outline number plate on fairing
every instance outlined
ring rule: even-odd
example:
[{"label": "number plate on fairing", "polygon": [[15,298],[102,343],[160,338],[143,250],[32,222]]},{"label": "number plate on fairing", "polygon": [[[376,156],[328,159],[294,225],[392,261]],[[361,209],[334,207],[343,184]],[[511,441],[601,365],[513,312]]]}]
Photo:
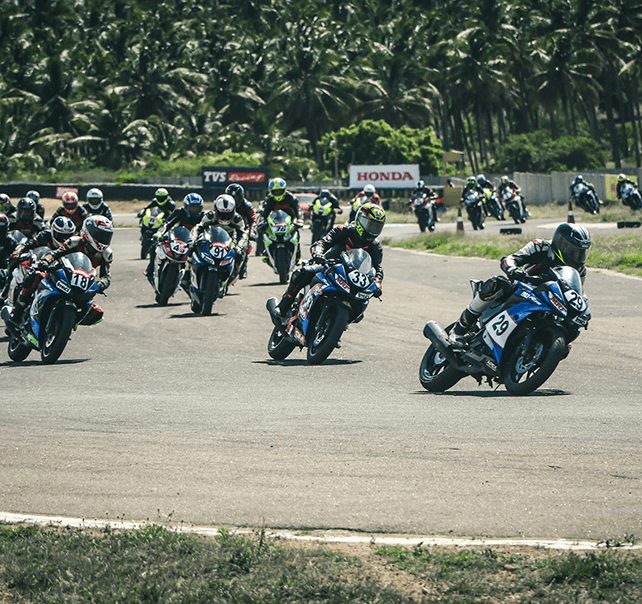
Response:
[{"label": "number plate on fairing", "polygon": [[487,323],[484,339],[488,345],[489,343],[487,339],[488,338],[503,350],[504,347],[508,338],[517,325],[517,324],[507,311],[504,311]]}]

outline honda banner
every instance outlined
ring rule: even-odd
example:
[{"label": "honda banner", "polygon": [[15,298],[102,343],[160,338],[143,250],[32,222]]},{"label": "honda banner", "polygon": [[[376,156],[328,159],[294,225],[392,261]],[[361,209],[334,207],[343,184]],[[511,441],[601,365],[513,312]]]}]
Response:
[{"label": "honda banner", "polygon": [[268,169],[263,167],[256,168],[234,167],[202,167],[202,182],[203,188],[212,188],[225,189],[230,183],[237,183],[248,189],[267,189],[268,181]]},{"label": "honda banner", "polygon": [[367,184],[372,184],[378,189],[392,188],[403,189],[410,189],[415,187],[416,183],[420,178],[419,164],[403,164],[400,165],[358,166],[350,166],[350,188],[357,189],[362,189]]}]

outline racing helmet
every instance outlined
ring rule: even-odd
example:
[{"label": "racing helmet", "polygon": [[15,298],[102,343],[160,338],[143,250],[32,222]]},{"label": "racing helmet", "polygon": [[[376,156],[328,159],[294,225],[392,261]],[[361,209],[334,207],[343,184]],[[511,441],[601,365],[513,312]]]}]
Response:
[{"label": "racing helmet", "polygon": [[562,264],[570,266],[578,270],[582,269],[585,265],[591,244],[591,240],[590,235],[586,228],[573,223],[562,223],[557,228],[553,236],[551,243],[551,248],[554,255],[560,260]]},{"label": "racing helmet", "polygon": [[500,183],[502,184],[506,184],[510,181],[509,180],[508,176],[505,175],[500,177]]},{"label": "racing helmet", "polygon": [[236,202],[241,203],[244,199],[244,190],[243,186],[237,183],[232,183],[227,186],[225,190],[225,194],[232,196]]},{"label": "racing helmet", "polygon": [[90,216],[84,220],[81,230],[80,235],[82,239],[86,243],[97,252],[101,253],[107,249],[111,242],[113,234],[113,227],[111,221],[102,216]]},{"label": "racing helmet", "polygon": [[169,199],[169,194],[166,188],[158,188],[155,192],[155,199],[157,203],[159,206],[163,206]]},{"label": "racing helmet", "polygon": [[97,210],[103,202],[103,194],[101,190],[97,188],[91,188],[86,195],[86,200],[88,204],[93,210]]},{"label": "racing helmet", "polygon": [[284,197],[286,192],[287,184],[285,180],[281,178],[274,178],[269,181],[268,188],[270,193],[274,198],[277,202],[282,200]]},{"label": "racing helmet", "polygon": [[4,193],[0,193],[0,211],[4,211],[9,209],[11,206],[11,201],[10,197],[6,194]]},{"label": "racing helmet", "polygon": [[57,216],[53,221],[51,225],[51,235],[55,244],[59,247],[68,239],[76,233],[76,227],[69,217],[62,216]]},{"label": "racing helmet", "polygon": [[235,214],[235,202],[233,196],[226,194],[222,194],[217,197],[214,204],[217,218],[220,224],[225,225],[231,224]]},{"label": "racing helmet", "polygon": [[379,205],[369,202],[367,202],[360,207],[355,216],[355,228],[360,237],[367,241],[371,242],[375,240],[381,233],[385,224],[386,216],[385,212]]},{"label": "racing helmet", "polygon": [[466,183],[468,186],[472,186],[476,185],[476,181],[474,176],[469,176],[466,181]]},{"label": "racing helmet", "polygon": [[371,184],[367,184],[366,186],[365,184],[363,191],[369,199],[373,199],[371,198],[376,194],[376,190],[375,186]]},{"label": "racing helmet", "polygon": [[478,174],[476,178],[477,183],[481,185],[483,183],[486,181],[485,175],[483,174]]},{"label": "racing helmet", "polygon": [[618,183],[622,183],[623,182],[626,180],[626,176],[624,173],[620,173],[617,178]]},{"label": "racing helmet", "polygon": [[417,190],[421,190],[425,187],[425,183],[423,180],[419,180],[416,184],[416,188]]},{"label": "racing helmet", "polygon": [[62,201],[64,208],[70,211],[74,211],[78,206],[79,199],[77,194],[72,191],[66,191],[62,196]]},{"label": "racing helmet", "polygon": [[200,194],[194,193],[188,193],[183,200],[184,207],[187,213],[192,217],[197,216],[202,213],[204,204],[203,199]]},{"label": "racing helmet", "polygon": [[19,199],[17,206],[16,213],[16,219],[29,222],[34,220],[36,215],[36,204],[33,199],[26,197]]},{"label": "racing helmet", "polygon": [[319,193],[319,198],[324,199],[330,199],[331,195],[330,191],[327,189],[321,189]]},{"label": "racing helmet", "polygon": [[9,220],[7,216],[3,213],[0,213],[0,240],[6,238],[8,232],[9,226]]},{"label": "racing helmet", "polygon": [[583,178],[582,175],[577,175],[574,180],[573,183],[576,184],[580,182],[583,182]]},{"label": "racing helmet", "polygon": [[35,203],[36,205],[38,204],[40,200],[40,193],[34,190],[31,190],[26,193],[25,197],[32,199]]}]

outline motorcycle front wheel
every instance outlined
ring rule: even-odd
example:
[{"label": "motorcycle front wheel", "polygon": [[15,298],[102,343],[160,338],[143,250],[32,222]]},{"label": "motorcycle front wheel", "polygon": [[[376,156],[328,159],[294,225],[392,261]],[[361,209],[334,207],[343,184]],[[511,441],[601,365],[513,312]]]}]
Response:
[{"label": "motorcycle front wheel", "polygon": [[220,279],[218,271],[208,271],[202,281],[204,286],[202,289],[203,293],[203,299],[201,311],[201,316],[207,316],[211,314],[213,304],[219,296],[220,284]]},{"label": "motorcycle front wheel", "polygon": [[65,305],[62,309],[54,308],[50,317],[47,321],[44,343],[41,350],[41,358],[43,363],[48,364],[53,364],[58,360],[65,348],[70,338],[75,322],[75,309]]},{"label": "motorcycle front wheel", "polygon": [[8,357],[15,362],[21,362],[25,360],[28,356],[30,354],[31,348],[30,346],[22,342],[20,338],[11,335],[8,347]]},{"label": "motorcycle front wheel", "polygon": [[296,346],[287,336],[283,327],[284,326],[275,326],[270,337],[268,344],[268,353],[271,358],[275,360],[284,360],[293,351]]},{"label": "motorcycle front wheel", "polygon": [[314,332],[307,353],[307,359],[309,363],[314,365],[319,364],[326,360],[333,350],[340,339],[347,324],[349,316],[349,312],[347,308],[343,306],[334,306],[327,309],[321,316],[314,328]]},{"label": "motorcycle front wheel", "polygon": [[550,377],[567,353],[567,344],[564,334],[560,329],[551,326],[542,328],[530,327],[535,330],[530,339],[529,345],[525,348],[526,332],[512,348],[507,351],[508,357],[504,374],[504,383],[508,392],[517,396],[521,396],[529,394],[538,388]]},{"label": "motorcycle front wheel", "polygon": [[161,281],[159,285],[159,292],[156,296],[156,302],[161,306],[166,306],[169,300],[174,293],[175,292],[178,279],[178,265],[171,263],[164,269]]},{"label": "motorcycle front wheel", "polygon": [[275,266],[277,270],[279,277],[279,283],[284,284],[288,282],[288,277],[290,266],[290,259],[287,250],[284,248],[277,248],[275,252]]},{"label": "motorcycle front wheel", "polygon": [[419,378],[422,385],[425,389],[431,392],[442,392],[449,389],[466,375],[453,367],[446,358],[442,356],[432,344],[426,351],[422,359],[419,370]]}]

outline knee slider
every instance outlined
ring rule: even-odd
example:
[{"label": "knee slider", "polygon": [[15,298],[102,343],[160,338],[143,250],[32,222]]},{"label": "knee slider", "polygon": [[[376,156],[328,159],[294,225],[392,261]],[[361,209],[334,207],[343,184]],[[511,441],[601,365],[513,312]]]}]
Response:
[{"label": "knee slider", "polygon": [[484,301],[494,301],[500,299],[504,296],[509,294],[512,290],[512,284],[505,277],[499,276],[495,276],[485,281],[481,286],[479,292],[480,298]]}]

